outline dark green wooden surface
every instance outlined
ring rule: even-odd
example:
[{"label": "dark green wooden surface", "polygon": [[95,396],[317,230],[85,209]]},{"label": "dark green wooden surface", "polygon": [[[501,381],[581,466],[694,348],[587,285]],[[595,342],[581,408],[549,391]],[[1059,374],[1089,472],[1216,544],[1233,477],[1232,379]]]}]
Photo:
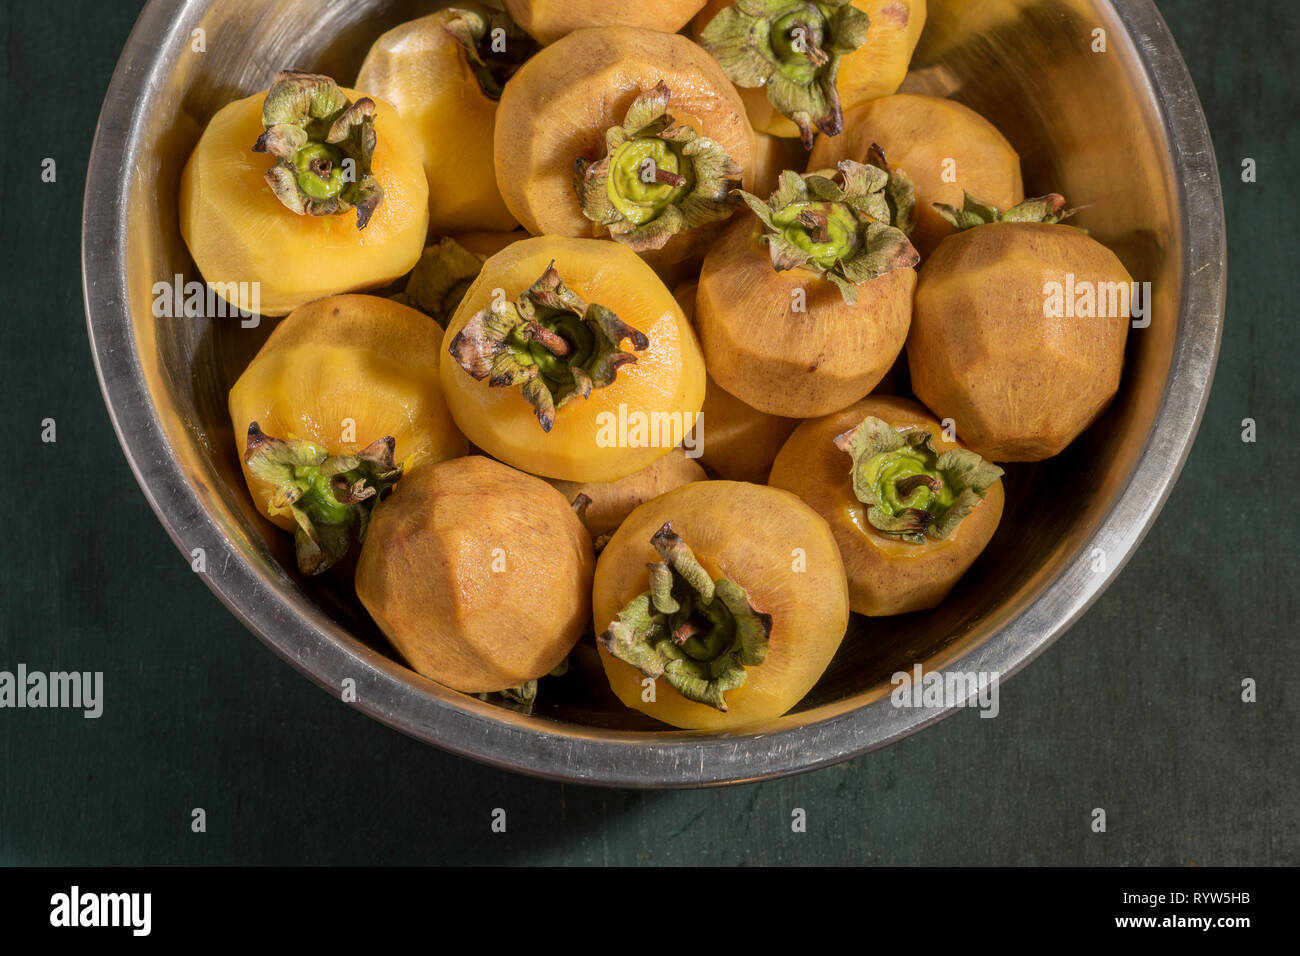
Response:
[{"label": "dark green wooden surface", "polygon": [[[139,4],[24,0],[0,6],[4,101],[3,238],[4,313],[0,320],[0,447],[8,456],[0,570],[0,668],[104,670],[107,704],[99,721],[57,710],[0,710],[0,863],[962,863],[1297,864],[1297,850],[1296,559],[1297,389],[1294,369],[1297,206],[1293,196],[1299,105],[1292,55],[1300,39],[1300,17],[1286,0],[1226,4],[1164,0],[1160,4],[1198,84],[1218,150],[1229,227],[1230,279],[1227,331],[1209,409],[1187,468],[1151,534],[1115,584],[1072,631],[1003,689],[999,720],[964,712],[891,748],[814,774],[718,791],[639,793],[564,786],[496,771],[419,744],[358,714],[301,678],[239,625],[190,570],[152,515],[120,452],[99,394],[86,339],[80,289],[79,230],[85,165],[101,98]],[[1240,183],[1242,157],[1258,161],[1258,183]],[[1258,680],[1258,703],[1240,702],[1242,677]],[[1239,440],[1244,417],[1258,420],[1258,444]],[[40,422],[57,419],[58,443],[41,444]],[[1107,809],[1107,833],[1090,832],[1093,807]],[[207,833],[189,829],[193,807],[206,808]],[[491,833],[490,813],[505,807],[509,830]],[[39,179],[44,157],[57,160],[57,183]],[[807,810],[807,833],[790,832],[795,807]]]}]

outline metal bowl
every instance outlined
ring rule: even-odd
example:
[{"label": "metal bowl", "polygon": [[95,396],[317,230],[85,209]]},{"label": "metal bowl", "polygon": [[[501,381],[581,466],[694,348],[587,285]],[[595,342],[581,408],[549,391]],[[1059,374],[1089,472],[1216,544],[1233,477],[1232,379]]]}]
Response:
[{"label": "metal bowl", "polygon": [[[1126,563],[1164,502],[1191,446],[1208,394],[1221,332],[1225,286],[1223,214],[1213,149],[1193,85],[1166,27],[1150,0],[931,0],[930,20],[907,88],[950,94],[993,120],[1020,152],[1029,195],[1055,190],[1088,206],[1077,221],[1119,254],[1135,279],[1153,283],[1151,326],[1131,333],[1122,391],[1104,417],[1057,459],[1008,469],[1006,517],[986,553],[940,609],[891,620],[859,620],[816,689],[790,715],[745,733],[717,734],[669,731],[616,703],[590,659],[557,684],[532,718],[482,703],[422,678],[402,665],[344,585],[296,577],[288,539],[256,513],[241,479],[226,403],[227,390],[270,328],[241,329],[237,320],[154,318],[152,286],[177,274],[199,278],[177,231],[179,173],[205,122],[227,101],[264,89],[278,68],[325,71],[349,83],[373,37],[429,8],[397,0],[150,0],[127,42],[104,102],[87,178],[82,251],[88,324],[103,392],[125,453],[156,514],[187,558],[203,548],[205,580],[234,614],[292,665],[335,694],[346,677],[357,681],[356,707],[407,734],[490,764],[551,778],[634,787],[691,786],[780,776],[841,761],[917,731],[950,711],[893,707],[889,675],[913,664],[1010,675],[1033,659],[1077,619]],[[1105,30],[1105,52],[1095,52],[1097,30]]]}]

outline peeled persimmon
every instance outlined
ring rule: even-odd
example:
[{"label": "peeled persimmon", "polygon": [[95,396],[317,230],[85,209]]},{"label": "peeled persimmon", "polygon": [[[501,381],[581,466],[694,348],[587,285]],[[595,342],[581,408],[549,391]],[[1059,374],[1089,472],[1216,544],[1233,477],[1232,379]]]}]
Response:
[{"label": "peeled persimmon", "polygon": [[429,229],[436,235],[469,230],[510,231],[516,224],[497,187],[492,150],[497,105],[504,84],[537,46],[504,15],[472,3],[443,10],[398,26],[380,36],[371,47],[360,69],[356,85],[395,106],[415,144],[428,181]]},{"label": "peeled persimmon", "polygon": [[[440,328],[425,315],[385,298],[363,295],[344,295],[319,299],[294,311],[280,323],[229,392],[229,411],[248,488],[259,510],[280,528],[296,532],[304,571],[315,572],[338,560],[377,495],[401,476],[422,465],[466,454],[468,445],[450,417],[436,371],[443,338]],[[357,497],[368,489],[354,487],[363,477],[376,493]],[[348,477],[341,489],[334,479]],[[383,488],[374,485],[383,474]]]},{"label": "peeled persimmon", "polygon": [[1002,209],[1013,206],[1025,199],[1018,154],[998,129],[973,110],[953,100],[916,94],[899,94],[869,101],[845,114],[845,131],[839,136],[819,136],[809,158],[808,170],[828,167],[845,158],[861,162],[874,145],[880,147],[893,166],[907,173],[916,187],[916,227],[910,239],[924,257],[955,229],[933,209],[934,202],[960,206],[966,191]]},{"label": "peeled persimmon", "polygon": [[[272,316],[284,315],[313,298],[385,285],[409,271],[424,249],[428,218],[426,181],[417,150],[394,107],[336,85],[327,77],[284,72],[270,90],[227,104],[212,118],[181,173],[179,212],[181,233],[202,275],[213,288],[241,309]],[[310,101],[312,113],[301,107]]]},{"label": "peeled persimmon", "polygon": [[829,664],[847,629],[849,610],[844,566],[829,527],[819,515],[788,491],[748,483],[711,481],[687,484],[637,508],[617,530],[598,558],[593,589],[593,611],[601,660],[614,693],[627,706],[680,728],[726,730],[774,719],[786,713],[808,693]]},{"label": "peeled persimmon", "polygon": [[645,28],[672,33],[684,27],[704,4],[704,0],[638,0],[634,2],[602,0],[505,0],[505,7],[516,22],[541,43],[549,44],[578,29],[601,26],[624,26]]},{"label": "peeled persimmon", "polygon": [[546,236],[515,242],[486,261],[448,324],[439,370],[449,408],[458,425],[473,444],[514,467],[542,476],[580,482],[616,480],[644,468],[676,447],[693,429],[706,392],[704,364],[695,335],[673,295],[645,262],[624,246],[609,241]]},{"label": "peeled persimmon", "polygon": [[874,395],[837,413],[800,424],[777,457],[770,476],[771,485],[793,492],[828,521],[847,570],[852,611],[871,616],[892,615],[931,608],[939,604],[987,545],[1000,521],[1004,499],[1000,470],[945,435],[938,420],[919,404],[906,399]]}]

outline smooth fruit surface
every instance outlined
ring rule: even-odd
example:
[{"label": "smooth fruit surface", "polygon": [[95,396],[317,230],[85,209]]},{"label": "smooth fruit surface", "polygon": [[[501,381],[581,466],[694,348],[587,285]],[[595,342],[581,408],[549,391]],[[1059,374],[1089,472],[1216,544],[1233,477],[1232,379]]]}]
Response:
[{"label": "smooth fruit surface", "polygon": [[705,259],[695,299],[695,323],[712,377],[726,392],[768,415],[798,418],[829,414],[869,394],[893,364],[908,336],[916,277],[914,269],[898,269],[858,286],[858,302],[851,306],[844,303],[838,287],[802,269],[774,272],[768,251],[758,243],[754,216],[744,215],[733,220]]},{"label": "smooth fruit surface", "polygon": [[478,455],[436,464],[402,480],[391,496],[377,506],[358,561],[355,580],[358,597],[397,650],[416,672],[467,694],[500,691],[546,675],[564,660],[588,621],[594,559],[588,534],[561,494],[540,480]]},{"label": "smooth fruit surface", "polygon": [[[394,107],[376,99],[376,147],[371,168],[385,195],[365,228],[357,230],[355,212],[326,216],[297,215],[280,203],[263,177],[275,158],[251,150],[264,130],[262,112],[266,91],[225,105],[210,121],[189,159],[181,176],[179,211],[181,233],[203,277],[210,283],[259,282],[261,315],[279,316],[321,296],[385,285],[409,271],[420,257],[428,230],[427,185],[419,154]],[[342,93],[353,101],[366,94],[343,88]],[[237,305],[249,309],[246,295]]]},{"label": "smooth fruit surface", "polygon": [[835,137],[818,136],[808,161],[808,170],[831,168],[843,158],[862,162],[873,144],[880,145],[890,165],[909,173],[916,187],[916,228],[909,238],[924,256],[955,229],[931,207],[935,202],[961,207],[965,191],[984,202],[1005,210],[1025,199],[1018,154],[998,129],[970,108],[951,100],[923,95],[900,94],[877,99],[845,112],[845,132]]},{"label": "smooth fruit surface", "polygon": [[469,230],[511,231],[516,225],[497,188],[492,152],[497,102],[485,95],[461,45],[443,28],[448,18],[445,11],[404,23],[382,35],[369,50],[358,76],[357,86],[391,103],[397,109],[415,143],[429,186],[429,229],[435,236]]},{"label": "smooth fruit surface", "polygon": [[1131,277],[1112,251],[1071,226],[1031,223],[983,225],[945,239],[922,268],[907,351],[913,391],[936,414],[954,419],[962,443],[991,461],[1036,461],[1059,453],[1099,416],[1119,388],[1130,314],[1048,317],[1050,283],[1076,290],[1075,305],[1085,290],[1092,290],[1097,311],[1123,312],[1110,306],[1111,294],[1131,290]]},{"label": "smooth fruit surface", "polygon": [[832,415],[804,422],[796,429],[775,460],[769,483],[795,493],[828,521],[836,540],[847,571],[852,611],[871,616],[891,615],[932,608],[940,603],[987,545],[998,525],[1004,505],[1004,492],[1000,479],[989,488],[983,500],[946,539],[915,544],[878,532],[866,519],[866,506],[855,497],[852,484],[852,458],[834,444],[835,437],[857,426],[870,415],[897,428],[911,426],[925,429],[932,435],[934,448],[939,453],[964,446],[944,439],[940,423],[922,406],[907,399],[874,395]]},{"label": "smooth fruit surface", "polygon": [[[487,307],[498,293],[510,301],[532,285],[553,261],[563,283],[588,302],[606,306],[649,339],[649,348],[637,354],[636,362],[621,367],[613,384],[593,390],[588,398],[576,398],[557,411],[551,432],[542,431],[534,410],[517,387],[493,387],[470,376],[444,348],[439,361],[440,376],[452,415],[471,442],[496,457],[530,473],[572,481],[613,481],[643,469],[673,449],[690,430],[704,400],[705,376],[702,353],[680,306],[652,269],[630,250],[612,241],[549,236],[514,242],[488,261],[460,304],[445,333],[450,343],[473,315]],[[641,437],[634,429],[638,420],[658,424],[658,442],[651,431],[644,432],[648,444],[632,447]]]},{"label": "smooth fruit surface", "polygon": [[286,531],[295,528],[289,513],[270,513],[271,485],[253,476],[242,460],[249,426],[256,421],[264,433],[286,440],[302,439],[317,442],[331,454],[354,453],[383,437],[395,438],[395,457],[407,474],[423,465],[466,454],[468,444],[451,419],[436,372],[443,337],[441,329],[425,315],[384,298],[362,295],[344,295],[315,300],[282,320],[230,391],[229,409],[245,480],[261,512]]},{"label": "smooth fruit surface", "polygon": [[[601,649],[600,654],[612,689],[624,704],[679,728],[723,730],[772,719],[786,713],[814,686],[838,648],[847,627],[849,608],[843,565],[829,528],[821,517],[789,492],[747,483],[708,481],[686,485],[641,506],[624,521],[598,559],[592,601],[596,633],[602,633],[628,602],[649,588],[646,564],[660,559],[649,540],[666,521],[689,545],[701,563],[714,577],[725,577],[744,587],[754,608],[773,617],[765,661],[747,669],[745,685],[726,693],[727,712],[683,698],[664,680],[656,680],[655,701],[643,701],[643,673]],[[803,549],[802,561],[793,549]]]},{"label": "smooth fruit surface", "polygon": [[505,7],[513,19],[540,43],[549,44],[580,28],[603,26],[629,26],[674,33],[686,25],[704,4],[704,0],[505,0]]}]

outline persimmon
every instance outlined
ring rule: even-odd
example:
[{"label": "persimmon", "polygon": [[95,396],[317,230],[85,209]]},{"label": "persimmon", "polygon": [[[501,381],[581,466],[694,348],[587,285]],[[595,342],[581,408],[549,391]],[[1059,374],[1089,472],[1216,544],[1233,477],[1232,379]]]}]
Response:
[{"label": "persimmon", "polygon": [[893,166],[907,173],[916,188],[916,227],[910,238],[922,256],[930,254],[943,237],[954,232],[953,226],[934,210],[933,203],[960,205],[967,191],[1002,209],[1013,206],[1025,199],[1018,153],[996,127],[973,110],[952,100],[915,94],[899,94],[866,102],[846,114],[844,134],[818,137],[809,158],[809,170],[829,167],[844,159],[862,161],[874,145],[881,148]]},{"label": "persimmon", "polygon": [[717,232],[714,224],[730,216],[736,205],[731,189],[753,183],[754,136],[737,93],[715,60],[684,36],[628,27],[602,27],[577,30],[548,46],[526,63],[506,87],[498,111],[494,138],[497,181],[508,208],[529,233],[591,238],[605,235],[629,246],[657,265],[670,265],[701,253]]},{"label": "persimmon", "polygon": [[1053,193],[1003,211],[968,197],[962,209],[945,207],[944,212],[963,230],[943,240],[921,270],[907,352],[913,391],[936,414],[954,419],[960,441],[994,461],[1036,461],[1058,454],[1100,416],[1118,390],[1137,287],[1117,255],[1083,231],[1062,222],[1064,198]]},{"label": "persimmon", "polygon": [[426,181],[418,153],[395,108],[337,85],[328,77],[282,71],[271,89],[226,105],[212,117],[181,174],[179,207],[180,231],[203,277],[236,307],[279,317],[317,297],[385,285],[410,270],[424,247],[428,218]]},{"label": "persimmon", "polygon": [[[774,719],[789,711],[816,683],[838,648],[848,624],[848,594],[843,564],[829,527],[817,513],[787,491],[747,483],[711,481],[687,484],[638,507],[616,531],[598,558],[593,589],[593,611],[601,660],[613,691],[625,705],[680,728],[726,730]],[[654,693],[646,694],[647,677],[653,680]]]},{"label": "persimmon", "polygon": [[441,239],[426,248],[408,277],[404,291],[393,296],[394,300],[418,309],[435,320],[441,326],[445,326],[471,284],[478,275],[485,260],[511,243],[528,236],[521,229],[508,232],[471,232]]},{"label": "persimmon", "polygon": [[[926,0],[838,0],[834,2],[798,0],[767,0],[742,4],[724,0],[709,0],[691,25],[694,38],[717,56],[740,89],[751,123],[758,132],[783,137],[801,137],[811,147],[814,128],[832,136],[843,130],[843,113],[866,101],[895,93],[903,80],[926,21]],[[727,16],[708,29],[725,10]]]},{"label": "persimmon", "polygon": [[514,20],[542,44],[549,44],[578,29],[602,26],[619,26],[638,27],[673,33],[685,26],[704,4],[704,0],[636,0],[632,2],[611,2],[607,0],[505,0],[505,7]]},{"label": "persimmon", "polygon": [[696,458],[688,456],[684,448],[678,447],[645,468],[614,482],[572,482],[553,479],[547,480],[571,502],[584,495],[586,499],[578,512],[594,539],[612,533],[635,508],[667,492],[690,482],[707,480],[708,476]]},{"label": "persimmon", "polygon": [[456,690],[472,694],[506,691],[548,674],[563,662],[589,621],[594,557],[588,533],[563,496],[543,481],[480,455],[437,463],[403,479],[391,496],[376,508],[357,563],[355,581],[358,597],[397,651],[419,673]]},{"label": "persimmon", "polygon": [[676,300],[648,265],[626,247],[609,241],[546,236],[515,242],[486,261],[449,323],[438,369],[450,410],[460,428],[476,446],[511,465],[534,474],[572,481],[614,481],[644,468],[673,449],[693,427],[705,394],[704,364],[695,335]]},{"label": "persimmon", "polygon": [[508,231],[517,225],[497,187],[492,153],[495,118],[503,86],[535,49],[537,45],[504,14],[473,3],[452,7],[400,25],[381,35],[370,48],[358,75],[357,86],[392,104],[398,111],[417,148],[428,181],[429,229],[436,235],[473,230]]},{"label": "persimmon", "polygon": [[837,175],[783,173],[779,188],[766,203],[746,193],[745,201],[759,218],[743,217],[730,224],[704,261],[696,297],[695,322],[713,379],[726,391],[762,413],[790,418],[816,417],[842,408],[869,393],[891,367],[905,342],[911,317],[917,255],[904,230],[890,223],[907,224],[911,190],[905,179],[877,167],[846,161],[841,163]]},{"label": "persimmon", "polygon": [[999,469],[945,436],[939,422],[923,406],[904,398],[874,395],[836,413],[800,424],[777,456],[769,483],[796,494],[828,521],[846,568],[852,610],[873,617],[929,609],[939,604],[987,545],[1000,521],[1004,500]]},{"label": "persimmon", "polygon": [[436,372],[443,336],[438,326],[421,313],[384,298],[364,295],[343,295],[319,299],[299,308],[281,321],[230,390],[229,410],[249,491],[261,512],[282,529],[296,532],[300,568],[306,573],[320,572],[343,556],[353,533],[364,531],[367,514],[376,497],[400,477],[423,465],[466,454],[468,444],[452,422]]}]

